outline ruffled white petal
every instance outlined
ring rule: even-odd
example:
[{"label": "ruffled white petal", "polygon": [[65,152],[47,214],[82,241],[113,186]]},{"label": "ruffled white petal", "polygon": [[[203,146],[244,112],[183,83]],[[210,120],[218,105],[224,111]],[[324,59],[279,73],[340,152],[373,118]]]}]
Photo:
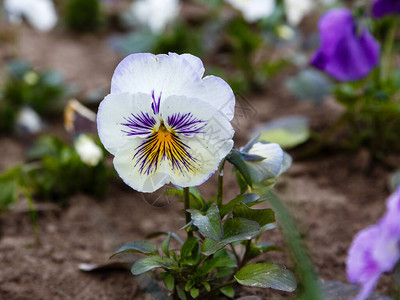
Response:
[{"label": "ruffled white petal", "polygon": [[[151,108],[153,100],[149,95],[141,93],[132,94],[128,93],[123,93],[119,94],[108,94],[100,104],[97,116],[98,133],[101,141],[106,149],[115,156],[120,147],[121,147],[131,139],[136,137],[129,137],[125,132],[128,128],[122,124],[127,122],[124,118],[131,117],[131,114],[138,115],[145,112],[154,118],[156,118]],[[137,135],[137,137],[142,137],[148,134],[144,134],[142,135]]]},{"label": "ruffled white petal", "polygon": [[201,79],[188,61],[179,55],[172,53],[168,55],[155,55],[148,53],[139,53],[130,55],[121,61],[114,73],[111,84],[111,93],[129,92],[133,94],[139,92],[150,94],[154,91],[156,97],[161,96],[162,101],[172,95],[181,95],[186,86],[192,85],[195,83],[200,83]]},{"label": "ruffled white petal", "polygon": [[115,169],[124,182],[129,186],[138,191],[143,192],[153,192],[161,187],[165,184],[171,182],[170,171],[165,163],[162,163],[156,172],[149,175],[144,175],[140,173],[140,169],[136,162],[133,158],[136,153],[135,150],[141,144],[143,140],[139,138],[131,139],[131,140],[118,150],[113,161]]},{"label": "ruffled white petal", "polygon": [[186,60],[191,66],[194,71],[198,74],[199,78],[203,77],[205,70],[204,66],[201,60],[197,57],[191,54],[181,54],[180,56]]},{"label": "ruffled white petal", "polygon": [[[177,113],[184,114],[191,114],[198,119],[204,121],[204,128],[198,133],[191,135],[196,139],[204,141],[205,145],[210,144],[214,146],[218,151],[224,148],[222,146],[225,141],[231,141],[234,134],[234,131],[228,119],[218,110],[214,106],[195,98],[188,98],[184,96],[171,96],[162,103],[160,109],[160,113],[164,119]],[[223,158],[231,149],[227,150],[229,151],[223,150],[219,157]],[[214,153],[209,155],[215,155]]]},{"label": "ruffled white petal", "polygon": [[265,158],[264,160],[255,162],[250,162],[247,164],[253,181],[256,182],[260,182],[266,179],[273,178],[279,175],[282,168],[284,157],[284,152],[279,144],[273,143],[264,144],[262,143],[255,143],[248,153],[261,156]]},{"label": "ruffled white petal", "polygon": [[156,55],[145,53],[143,54],[132,54],[120,62],[115,71],[112,80],[111,89],[111,93],[115,93],[128,92],[133,93],[140,92],[152,95],[153,91],[156,98],[161,97],[161,102],[172,95],[184,95],[189,97],[198,98],[210,104],[222,112],[231,121],[234,115],[235,97],[231,87],[222,79],[214,76],[208,76],[202,79],[201,78],[204,72],[204,67],[200,59],[192,55],[188,54],[178,55],[174,53],[167,55]]},{"label": "ruffled white petal", "polygon": [[184,94],[190,97],[198,98],[207,103],[213,106],[226,116],[227,120],[232,120],[234,115],[235,103],[235,96],[232,90],[228,84],[224,80],[219,77],[213,76],[207,76],[202,79],[201,85],[197,84],[195,86],[189,87],[184,91]]}]

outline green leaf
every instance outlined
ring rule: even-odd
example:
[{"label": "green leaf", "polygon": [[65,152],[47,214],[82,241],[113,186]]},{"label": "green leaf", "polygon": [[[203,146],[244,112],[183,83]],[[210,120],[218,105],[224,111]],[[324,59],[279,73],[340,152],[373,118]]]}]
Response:
[{"label": "green leaf", "polygon": [[[204,200],[199,192],[196,188],[190,186],[189,191],[189,196],[190,206],[196,209],[200,210],[204,210],[207,208],[207,204],[205,200]],[[165,192],[166,195],[170,195],[177,196],[181,198],[183,198],[183,189],[170,189]]]},{"label": "green leaf", "polygon": [[201,283],[208,292],[210,292],[211,288],[210,284],[208,282],[204,281],[202,282]]},{"label": "green leaf", "polygon": [[229,267],[233,268],[236,267],[236,263],[232,262],[232,260],[228,257],[219,257],[215,258],[212,258],[207,260],[203,265],[198,268],[197,273],[201,277],[205,276],[210,273],[216,268],[221,267]]},{"label": "green leaf", "polygon": [[185,291],[187,292],[192,288],[195,283],[194,281],[190,279],[190,280],[187,281],[185,287]]},{"label": "green leaf", "polygon": [[132,274],[135,275],[139,275],[146,272],[158,267],[166,269],[173,269],[177,267],[177,263],[173,260],[169,258],[165,257],[162,257],[158,255],[153,255],[155,256],[149,256],[142,259],[136,261],[133,265],[131,269]]},{"label": "green leaf", "polygon": [[267,224],[275,222],[275,217],[274,213],[272,209],[252,209],[245,205],[246,204],[241,204],[239,205],[234,207],[233,210],[233,217],[236,218],[241,218],[256,221],[260,226],[261,227]]},{"label": "green leaf", "polygon": [[193,223],[199,230],[205,236],[215,241],[219,241],[222,237],[223,233],[222,228],[222,224],[218,208],[214,203],[207,211],[205,216],[199,211],[194,209],[192,210],[188,210],[191,214],[191,216]]},{"label": "green leaf", "polygon": [[266,124],[262,125],[255,129],[254,135],[260,134],[259,140],[268,142],[273,143],[277,143],[283,148],[287,149],[295,147],[303,143],[308,140],[310,136],[309,123],[308,119],[303,116],[291,116],[289,117],[285,117],[274,120]]},{"label": "green leaf", "polygon": [[164,240],[161,246],[162,250],[163,251],[165,255],[169,257],[169,247],[171,235],[171,232],[169,232],[167,236]]},{"label": "green leaf", "polygon": [[2,207],[7,208],[11,204],[15,203],[18,199],[18,196],[20,187],[20,183],[22,176],[22,168],[19,166],[10,169],[0,175],[0,208]]},{"label": "green leaf", "polygon": [[193,249],[198,242],[200,240],[192,236],[189,237],[188,237],[184,244],[182,246],[180,250],[180,254],[181,258],[185,258],[191,255]]},{"label": "green leaf", "polygon": [[238,283],[246,286],[266,288],[272,288],[278,290],[289,292],[292,292],[296,289],[297,285],[295,278],[292,272],[279,265],[271,264],[266,265],[262,264],[250,264],[245,266],[237,272],[234,276]]},{"label": "green leaf", "polygon": [[247,194],[243,194],[236,197],[220,208],[220,214],[222,219],[226,214],[227,214],[232,211],[233,208],[237,205],[243,203],[249,203],[254,202],[260,199],[260,196],[257,194],[253,193],[249,193]]},{"label": "green leaf", "polygon": [[174,289],[175,285],[175,278],[171,273],[167,272],[164,277],[163,280],[165,287],[170,291],[172,291]]},{"label": "green leaf", "polygon": [[226,287],[222,287],[220,290],[221,293],[230,298],[233,298],[235,293],[233,287],[231,286],[224,286]]},{"label": "green leaf", "polygon": [[397,171],[391,174],[389,178],[389,187],[392,192],[394,192],[400,185],[400,170],[397,170]]},{"label": "green leaf", "polygon": [[183,290],[178,286],[176,286],[177,294],[179,298],[180,299],[182,300],[186,300],[187,299],[185,291]]},{"label": "green leaf", "polygon": [[257,222],[249,220],[237,218],[227,219],[223,226],[223,231],[224,233],[222,238],[218,243],[212,240],[207,238],[203,242],[201,251],[204,255],[208,256],[213,254],[227,245],[234,242],[246,240],[249,240],[257,236],[260,232],[260,227]]},{"label": "green leaf", "polygon": [[301,100],[311,100],[316,104],[320,104],[324,99],[331,91],[333,84],[331,80],[323,73],[319,71],[311,69],[306,69],[301,71],[296,76],[289,78],[286,82],[287,87],[295,96]]},{"label": "green leaf", "polygon": [[199,289],[195,288],[193,288],[190,290],[190,294],[192,298],[197,298],[199,295]]},{"label": "green leaf", "polygon": [[152,254],[158,254],[158,250],[157,246],[147,241],[133,241],[135,242],[128,243],[124,245],[118,250],[113,254],[109,257],[111,258],[118,254],[124,253],[127,252],[135,252],[145,254],[147,255]]}]

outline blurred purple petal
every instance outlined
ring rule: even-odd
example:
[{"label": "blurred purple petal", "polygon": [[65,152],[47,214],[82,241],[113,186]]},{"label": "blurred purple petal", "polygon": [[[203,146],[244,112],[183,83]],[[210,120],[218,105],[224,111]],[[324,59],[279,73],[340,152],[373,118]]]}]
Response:
[{"label": "blurred purple petal", "polygon": [[360,284],[362,288],[355,300],[362,300],[367,298],[371,294],[377,283],[381,274],[391,271],[400,259],[400,188],[387,200],[387,210],[385,215],[379,220],[377,224],[369,227],[359,232],[356,236],[350,248],[346,263],[347,269],[347,275],[350,282]]},{"label": "blurred purple petal", "polygon": [[364,29],[360,35],[357,34],[356,25],[353,17],[350,11],[344,8],[339,8],[328,11],[321,19],[319,23],[319,28],[321,39],[320,47],[310,62],[313,66],[324,71],[335,78],[342,81],[351,81],[360,79],[364,77],[378,64],[379,60],[380,45],[372,36],[367,29]]},{"label": "blurred purple petal", "polygon": [[398,0],[378,0],[373,3],[373,5],[372,10],[373,14],[376,18],[380,18],[386,15],[391,14],[400,14],[400,1]]}]

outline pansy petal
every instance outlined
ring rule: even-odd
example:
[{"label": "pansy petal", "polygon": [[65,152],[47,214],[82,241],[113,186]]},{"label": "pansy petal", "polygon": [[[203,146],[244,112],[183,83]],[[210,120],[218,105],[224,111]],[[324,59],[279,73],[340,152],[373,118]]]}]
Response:
[{"label": "pansy petal", "polygon": [[[102,143],[109,152],[115,155],[118,149],[126,143],[132,135],[129,133],[133,130],[136,134],[133,136],[146,136],[151,133],[151,130],[145,126],[131,128],[129,124],[131,120],[135,121],[134,117],[136,116],[140,117],[144,115],[153,122],[156,118],[151,107],[153,100],[150,96],[142,93],[131,94],[129,93],[123,93],[119,94],[108,94],[100,104],[97,116],[97,123],[99,136]],[[147,124],[149,128],[152,124]]]},{"label": "pansy petal", "polygon": [[135,149],[141,145],[142,140],[138,138],[131,140],[118,150],[116,154],[113,162],[115,168],[119,175],[127,185],[136,190],[142,192],[147,192],[145,193],[153,192],[171,181],[170,175],[171,171],[167,169],[165,164],[161,164],[157,170],[158,171],[145,176],[140,172],[140,167],[133,158],[135,155]]},{"label": "pansy petal", "polygon": [[372,10],[373,14],[376,18],[380,18],[386,15],[391,14],[400,14],[400,2],[396,0],[378,0],[373,3],[373,5]]},{"label": "pansy petal", "polygon": [[154,93],[156,98],[161,97],[161,101],[172,95],[181,95],[186,85],[192,85],[196,82],[200,83],[201,79],[188,61],[179,55],[172,53],[168,55],[155,55],[147,53],[139,53],[137,54],[131,54],[120,62],[115,71],[112,79],[111,88],[111,93],[117,93],[126,92],[135,93],[140,92],[150,94]]},{"label": "pansy petal", "polygon": [[184,54],[179,55],[186,60],[191,66],[194,71],[198,74],[199,78],[202,78],[204,74],[205,70],[204,66],[201,60],[197,57],[191,54],[187,54],[188,53]]},{"label": "pansy petal", "polygon": [[[188,171],[182,172],[175,170],[171,175],[171,182],[176,185],[183,187],[197,186],[203,183],[211,177],[215,172],[218,168],[220,160],[220,152],[221,148],[227,149],[227,148],[224,142],[225,147],[221,147],[221,142],[215,146],[211,144],[207,140],[192,138],[182,138],[182,142],[186,144],[190,149],[189,151],[192,157],[196,158],[196,167],[193,171],[189,172]],[[230,142],[226,142],[226,144],[230,144]],[[229,152],[232,147],[230,147]],[[227,154],[225,152],[225,157]],[[233,146],[232,144],[229,146]]]},{"label": "pansy petal", "polygon": [[255,143],[248,153],[250,154],[257,155],[265,158],[264,160],[255,162],[250,162],[247,164],[253,181],[257,183],[270,178],[274,178],[280,174],[282,168],[282,164],[284,159],[284,153],[282,149],[279,144],[273,143],[266,143],[268,144],[260,143]]},{"label": "pansy petal", "polygon": [[[196,98],[189,98],[185,96],[171,96],[162,103],[160,109],[160,114],[165,118],[171,120],[171,117],[178,115],[182,118],[188,116],[188,115],[195,120],[200,121],[196,127],[186,125],[185,128],[176,128],[176,126],[172,126],[173,129],[177,131],[178,135],[180,132],[186,136],[191,136],[195,134],[197,138],[208,140],[210,143],[215,144],[223,141],[232,139],[234,132],[228,118],[213,106]],[[174,124],[168,121],[169,126]]]},{"label": "pansy petal", "polygon": [[183,92],[183,94],[189,97],[194,98],[198,98],[207,103],[213,106],[226,116],[227,120],[232,120],[234,115],[235,103],[235,96],[232,90],[228,84],[222,79],[218,77],[214,76],[207,76],[202,79],[201,84],[196,84],[191,86],[187,86]]}]

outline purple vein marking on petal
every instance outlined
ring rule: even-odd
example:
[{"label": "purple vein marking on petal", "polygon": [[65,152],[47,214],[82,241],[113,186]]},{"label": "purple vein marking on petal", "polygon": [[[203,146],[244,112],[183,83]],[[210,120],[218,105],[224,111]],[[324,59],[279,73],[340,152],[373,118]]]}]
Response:
[{"label": "purple vein marking on petal", "polygon": [[206,126],[205,121],[199,119],[195,117],[190,113],[180,114],[182,113],[176,113],[171,116],[168,116],[167,120],[168,124],[175,132],[179,134],[183,134],[187,136],[192,134],[203,133],[205,133],[201,130],[203,130],[205,126]]},{"label": "purple vein marking on petal", "polygon": [[131,114],[131,117],[123,117],[126,121],[126,123],[122,123],[120,124],[129,128],[127,130],[123,130],[121,131],[125,133],[129,136],[139,135],[146,134],[151,134],[153,127],[156,125],[157,121],[151,116],[147,113],[142,112],[138,115]]},{"label": "purple vein marking on petal", "polygon": [[160,105],[162,94],[162,92],[160,92],[160,94],[157,100],[156,101],[154,89],[152,92],[152,96],[153,102],[151,106],[151,107],[153,110],[154,114],[159,114]]},{"label": "purple vein marking on petal", "polygon": [[136,154],[132,157],[136,160],[135,167],[139,164],[139,170],[141,174],[149,175],[157,170],[161,161],[165,159],[170,162],[173,170],[179,170],[183,175],[185,170],[191,172],[195,171],[198,164],[198,160],[192,156],[189,152],[190,147],[183,143],[175,133],[171,133],[171,140],[168,142],[159,140],[158,133],[154,133],[147,137],[139,146],[135,148]]}]

